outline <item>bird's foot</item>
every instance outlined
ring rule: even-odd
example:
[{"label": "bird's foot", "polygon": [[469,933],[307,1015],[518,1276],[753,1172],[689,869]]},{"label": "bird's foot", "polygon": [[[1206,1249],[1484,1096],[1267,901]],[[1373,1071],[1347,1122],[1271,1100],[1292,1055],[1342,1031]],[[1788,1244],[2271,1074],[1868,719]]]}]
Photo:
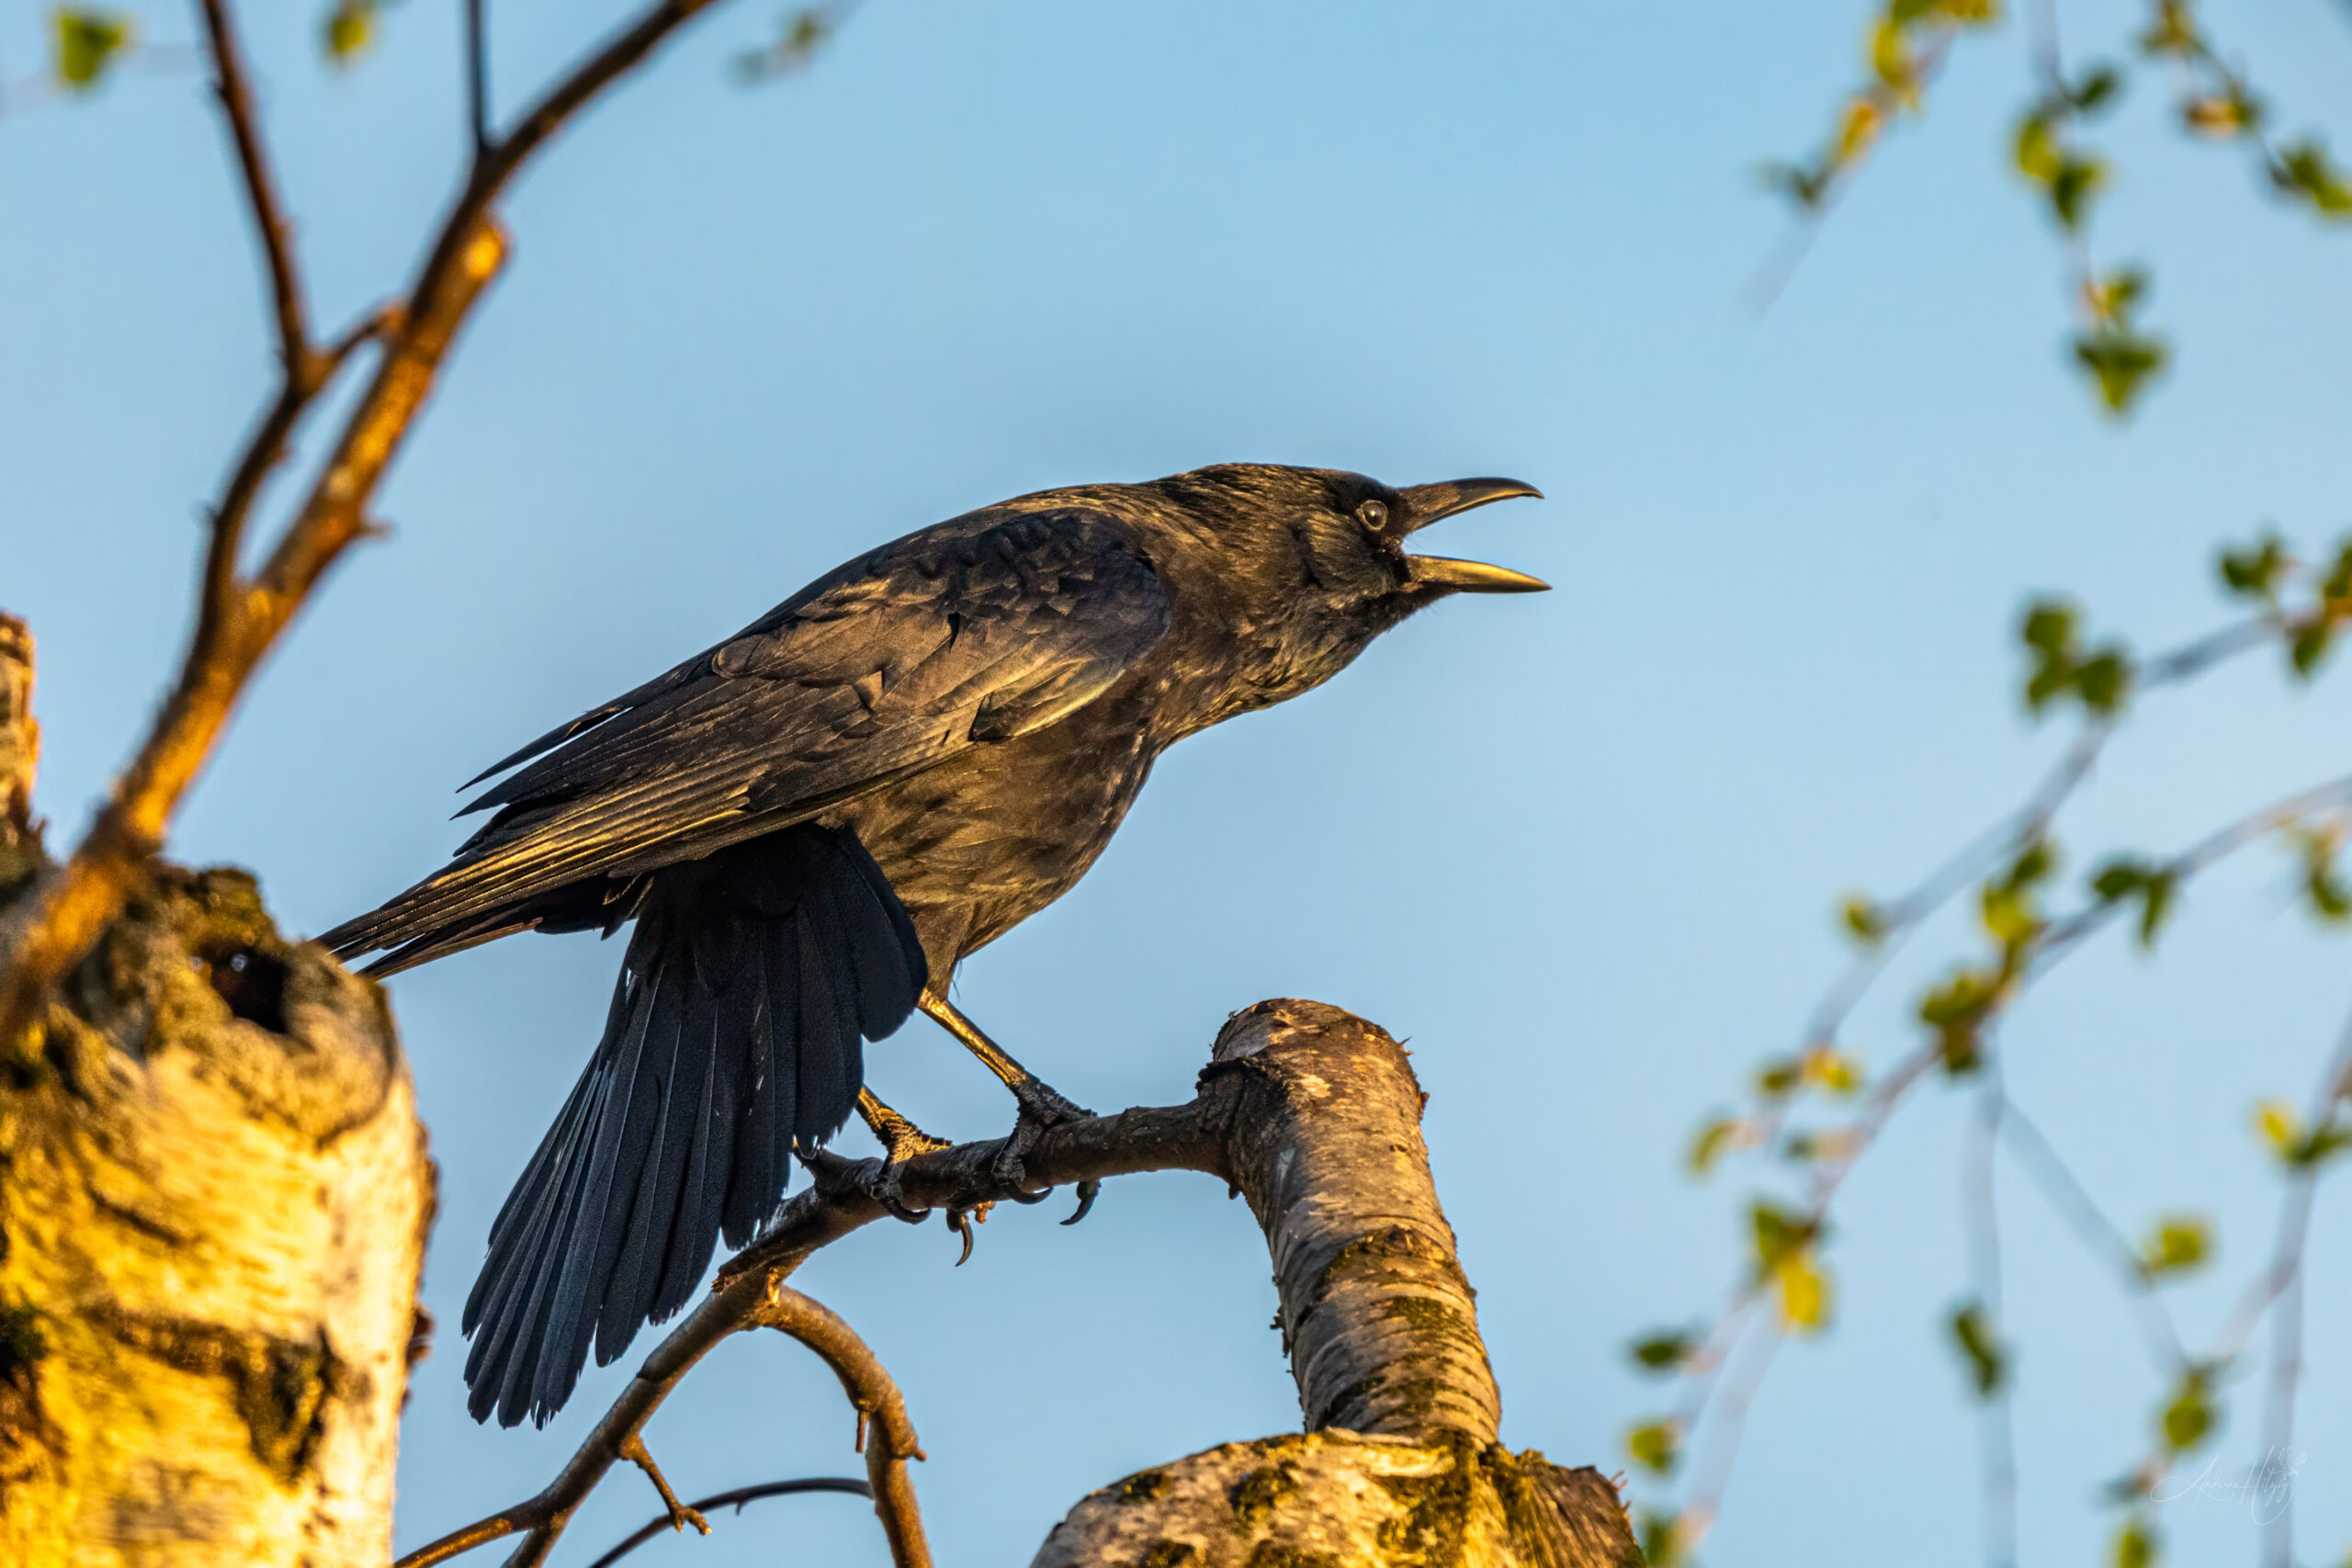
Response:
[{"label": "bird's foot", "polygon": [[[1094,1113],[1074,1103],[1032,1075],[1023,1075],[1022,1078],[1008,1085],[1020,1106],[1014,1127],[991,1162],[991,1175],[1007,1198],[1024,1204],[1042,1201],[1050,1190],[1032,1192],[1026,1188],[1025,1158],[1046,1130],[1068,1122],[1093,1119]],[[1090,1179],[1079,1183],[1080,1209],[1064,1224],[1073,1224],[1086,1213],[1099,1190],[1099,1182]]]},{"label": "bird's foot", "polygon": [[906,1163],[918,1156],[954,1147],[949,1141],[932,1136],[866,1090],[861,1090],[858,1104],[860,1114],[885,1149],[879,1171],[860,1185],[867,1195],[896,1218],[910,1224],[920,1224],[930,1211],[912,1209],[905,1202],[901,1184],[901,1171]]}]

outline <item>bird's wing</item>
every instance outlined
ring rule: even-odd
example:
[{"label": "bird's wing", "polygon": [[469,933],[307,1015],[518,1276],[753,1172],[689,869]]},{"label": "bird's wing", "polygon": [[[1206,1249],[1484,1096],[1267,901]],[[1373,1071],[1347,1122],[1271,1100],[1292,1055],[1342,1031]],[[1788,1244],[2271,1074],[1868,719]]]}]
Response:
[{"label": "bird's wing", "polygon": [[499,810],[446,868],[381,908],[320,939],[346,957],[458,927],[489,929],[492,917],[586,878],[628,876],[796,822],[978,744],[1008,739],[1056,721],[1098,695],[1165,634],[1170,605],[1157,578],[1102,513],[1067,508],[1013,515],[990,526],[924,530],[828,576],[733,638],[541,739],[508,763],[547,751],[466,807]]}]

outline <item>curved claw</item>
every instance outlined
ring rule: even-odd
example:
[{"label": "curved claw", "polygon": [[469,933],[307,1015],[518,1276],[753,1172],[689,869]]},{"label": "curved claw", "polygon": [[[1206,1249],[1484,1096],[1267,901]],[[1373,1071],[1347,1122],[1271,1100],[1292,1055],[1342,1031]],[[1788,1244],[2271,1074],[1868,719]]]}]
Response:
[{"label": "curved claw", "polygon": [[1086,1218],[1102,1189],[1100,1179],[1091,1178],[1080,1180],[1077,1185],[1078,1207],[1070,1216],[1060,1223],[1064,1226],[1073,1225]]},{"label": "curved claw", "polygon": [[965,1211],[950,1209],[947,1215],[947,1224],[961,1236],[961,1251],[955,1267],[960,1268],[972,1255],[975,1241],[974,1229],[969,1214]]},{"label": "curved claw", "polygon": [[899,1176],[900,1163],[885,1160],[881,1174],[869,1187],[868,1193],[888,1214],[903,1223],[920,1225],[928,1216],[930,1209],[911,1210],[904,1203]]}]

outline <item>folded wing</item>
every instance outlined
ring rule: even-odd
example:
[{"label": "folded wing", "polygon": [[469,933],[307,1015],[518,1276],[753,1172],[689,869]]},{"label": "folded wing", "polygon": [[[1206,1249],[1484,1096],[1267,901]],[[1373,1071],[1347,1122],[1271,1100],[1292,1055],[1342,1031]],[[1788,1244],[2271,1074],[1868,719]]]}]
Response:
[{"label": "folded wing", "polygon": [[645,874],[787,826],[958,753],[1050,724],[1102,693],[1166,632],[1170,606],[1157,578],[1107,516],[1065,507],[922,531],[830,574],[731,639],[544,737],[499,766],[527,763],[466,807],[496,813],[439,873],[320,939],[345,958],[381,952],[370,973],[389,973],[516,930],[620,924]]}]

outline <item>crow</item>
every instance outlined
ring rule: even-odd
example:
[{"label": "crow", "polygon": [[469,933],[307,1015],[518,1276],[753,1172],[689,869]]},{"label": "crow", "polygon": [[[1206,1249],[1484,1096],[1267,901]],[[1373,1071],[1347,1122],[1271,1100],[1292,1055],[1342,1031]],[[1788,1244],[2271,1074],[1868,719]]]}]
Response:
[{"label": "crow", "polygon": [[885,1038],[919,1007],[978,1055],[1013,1092],[1019,1111],[993,1174],[1025,1201],[1022,1157],[1045,1128],[1087,1113],[1022,1068],[948,1000],[956,964],[1072,887],[1108,843],[1161,751],[1188,734],[1316,688],[1408,615],[1452,593],[1542,591],[1541,581],[1496,566],[1407,552],[1408,535],[1473,506],[1540,492],[1514,479],[1479,479],[1393,489],[1354,472],[1227,464],[1141,483],[1078,486],[1025,495],[916,531],[828,572],[739,633],[526,745],[465,785],[507,774],[460,811],[493,813],[439,872],[319,939],[343,959],[380,953],[365,972],[386,976],[514,932],[632,931],[604,1031],[586,1069],[497,1216],[464,1316],[470,1414],[543,1423],[570,1395],[592,1346],[601,1365],[690,1300],[720,1236],[746,1245],[781,1202],[791,1156],[824,1144],[858,1110],[888,1152],[877,1196],[899,1214],[897,1165],[939,1145],[865,1089],[861,1042]]}]

